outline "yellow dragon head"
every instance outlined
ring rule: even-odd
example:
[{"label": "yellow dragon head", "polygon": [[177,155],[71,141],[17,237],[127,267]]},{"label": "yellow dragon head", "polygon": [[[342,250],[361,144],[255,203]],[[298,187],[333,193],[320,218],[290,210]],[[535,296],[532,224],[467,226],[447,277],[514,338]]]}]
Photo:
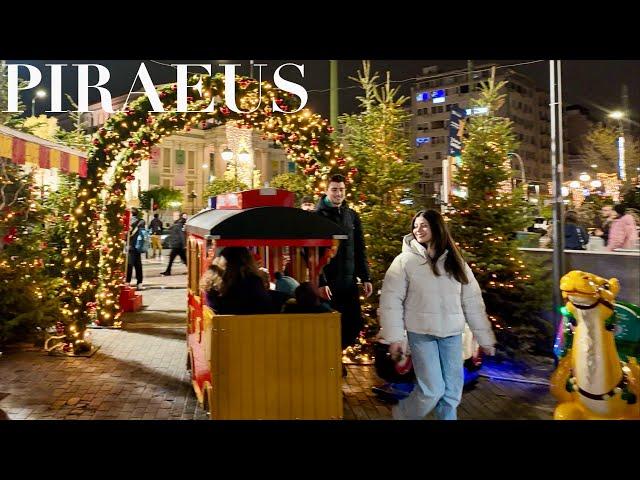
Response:
[{"label": "yellow dragon head", "polygon": [[620,289],[619,281],[614,277],[608,280],[590,273],[577,270],[573,270],[564,275],[561,279],[560,283],[560,287],[564,299],[570,301],[573,305],[584,308],[588,308],[595,307],[599,302],[613,309],[612,305]]}]

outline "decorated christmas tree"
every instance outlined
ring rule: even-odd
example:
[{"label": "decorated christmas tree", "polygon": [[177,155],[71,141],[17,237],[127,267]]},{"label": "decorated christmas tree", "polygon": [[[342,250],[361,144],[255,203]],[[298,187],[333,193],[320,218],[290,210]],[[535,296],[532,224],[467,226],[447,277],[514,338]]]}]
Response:
[{"label": "decorated christmas tree", "polygon": [[484,83],[472,106],[487,107],[488,113],[471,117],[467,122],[463,141],[462,162],[455,178],[456,182],[467,190],[467,196],[452,196],[453,211],[448,215],[454,239],[458,242],[482,289],[487,312],[497,334],[499,343],[508,350],[515,349],[527,349],[525,340],[533,340],[545,325],[537,320],[537,315],[545,306],[545,300],[551,295],[550,283],[541,279],[542,269],[525,261],[515,238],[515,232],[522,230],[530,223],[527,206],[520,189],[511,189],[510,179],[512,175],[508,160],[509,153],[514,151],[517,146],[511,120],[497,115],[506,97],[499,92],[506,82],[495,83],[493,78]]},{"label": "decorated christmas tree", "polygon": [[398,89],[391,88],[389,74],[385,82],[379,87],[377,74],[371,75],[369,62],[365,62],[356,80],[365,92],[360,98],[361,112],[339,117],[343,128],[342,140],[345,145],[349,166],[357,171],[353,187],[356,201],[349,205],[359,212],[362,221],[373,283],[373,296],[361,299],[366,326],[357,344],[346,353],[353,361],[366,360],[370,355],[369,348],[371,338],[378,330],[377,313],[379,294],[385,273],[392,261],[401,251],[402,237],[411,231],[410,224],[413,215],[419,207],[414,202],[415,193],[413,189],[419,178],[419,164],[409,162],[410,147],[406,130],[411,114],[402,107],[408,97],[397,97]]},{"label": "decorated christmas tree", "polygon": [[284,189],[294,193],[298,202],[303,196],[308,194],[309,190],[307,180],[301,172],[296,172],[294,173],[284,173],[274,176],[270,182],[270,186],[274,188]]},{"label": "decorated christmas tree", "polygon": [[60,320],[61,314],[57,291],[61,282],[47,274],[48,268],[45,261],[48,255],[48,247],[42,240],[43,209],[33,199],[34,184],[31,176],[23,173],[20,167],[0,157],[0,345],[7,342],[26,339]]}]

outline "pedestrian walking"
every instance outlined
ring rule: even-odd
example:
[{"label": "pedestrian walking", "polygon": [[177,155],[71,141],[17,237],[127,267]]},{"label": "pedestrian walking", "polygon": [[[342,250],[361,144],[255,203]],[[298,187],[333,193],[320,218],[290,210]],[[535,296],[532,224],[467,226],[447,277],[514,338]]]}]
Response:
[{"label": "pedestrian walking", "polygon": [[169,233],[169,238],[168,240],[171,247],[169,262],[166,270],[160,274],[163,276],[170,276],[172,265],[176,257],[179,256],[184,264],[187,265],[186,250],[186,244],[184,228],[186,221],[183,217],[179,217],[170,228]]},{"label": "pedestrian walking", "polygon": [[137,208],[132,208],[128,242],[128,257],[126,283],[130,284],[132,280],[133,271],[135,267],[136,285],[136,289],[141,289],[143,281],[143,270],[141,258],[141,252],[136,247],[138,242],[138,238],[145,227],[145,220],[141,217]]},{"label": "pedestrian walking", "polygon": [[156,252],[158,252],[158,257],[161,262],[162,259],[162,247],[161,236],[163,228],[162,222],[159,218],[159,214],[156,213],[150,223],[151,236],[152,258],[156,258]]},{"label": "pedestrian walking", "polygon": [[[484,354],[495,355],[495,337],[487,317],[481,291],[477,281],[451,236],[441,214],[434,210],[419,211],[412,220],[412,232],[403,238],[402,253],[395,258],[385,275],[380,300],[379,316],[381,325],[381,337],[389,343],[389,353],[400,362],[410,353],[417,383],[410,395],[392,408],[393,419],[422,419],[434,409],[436,419],[456,420],[464,382],[462,335],[467,321]],[[406,330],[410,352],[402,350]]]}]

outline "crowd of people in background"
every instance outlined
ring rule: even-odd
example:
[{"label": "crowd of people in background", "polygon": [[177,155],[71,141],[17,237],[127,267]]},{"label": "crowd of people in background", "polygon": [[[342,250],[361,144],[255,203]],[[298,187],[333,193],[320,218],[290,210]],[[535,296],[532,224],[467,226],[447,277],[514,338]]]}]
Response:
[{"label": "crowd of people in background", "polygon": [[[169,277],[176,257],[180,257],[183,263],[187,266],[186,247],[186,233],[184,228],[188,218],[187,213],[180,213],[172,224],[167,223],[164,228],[159,214],[155,213],[147,228],[146,223],[140,211],[136,208],[132,208],[131,213],[127,239],[127,268],[126,283],[132,285],[135,270],[136,289],[142,290],[144,277],[142,259],[143,254],[148,259],[156,259],[161,263],[163,259],[163,244],[170,249],[168,264],[165,270],[160,275]],[[166,230],[169,232],[164,243],[162,238]],[[150,239],[148,245],[144,242],[146,238]]]},{"label": "crowd of people in background", "polygon": [[[566,210],[564,220],[564,246],[566,250],[603,250],[610,251],[638,249],[640,242],[640,233],[636,219],[632,213],[622,204],[605,204],[593,220],[591,225],[586,225],[580,220],[577,210]],[[528,227],[528,232],[540,234],[539,247],[550,248],[553,240],[553,225],[542,217],[537,217],[532,226]]]}]

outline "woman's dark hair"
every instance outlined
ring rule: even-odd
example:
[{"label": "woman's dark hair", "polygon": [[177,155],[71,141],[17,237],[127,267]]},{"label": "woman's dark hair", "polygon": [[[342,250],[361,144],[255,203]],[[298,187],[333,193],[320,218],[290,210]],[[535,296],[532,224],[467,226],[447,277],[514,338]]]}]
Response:
[{"label": "woman's dark hair", "polygon": [[226,261],[226,265],[222,279],[221,295],[225,295],[231,289],[242,280],[252,276],[262,279],[261,273],[254,258],[250,252],[246,247],[226,247],[220,252],[220,256],[224,257]]},{"label": "woman's dark hair", "polygon": [[616,204],[613,208],[616,213],[621,216],[623,216],[624,215],[626,211],[626,207],[624,205],[620,204]]},{"label": "woman's dark hair", "polygon": [[565,218],[565,222],[568,223],[578,224],[578,215],[576,211],[572,210],[568,210],[566,213]]},{"label": "woman's dark hair", "polygon": [[422,217],[428,222],[432,236],[430,244],[434,252],[434,257],[430,263],[433,273],[437,276],[441,275],[437,267],[437,259],[448,249],[448,253],[444,265],[446,272],[454,277],[459,282],[463,284],[468,284],[469,280],[465,271],[465,262],[459,249],[456,245],[445,223],[442,215],[438,211],[431,209],[419,211],[413,218],[411,224],[412,235],[417,218]]}]

